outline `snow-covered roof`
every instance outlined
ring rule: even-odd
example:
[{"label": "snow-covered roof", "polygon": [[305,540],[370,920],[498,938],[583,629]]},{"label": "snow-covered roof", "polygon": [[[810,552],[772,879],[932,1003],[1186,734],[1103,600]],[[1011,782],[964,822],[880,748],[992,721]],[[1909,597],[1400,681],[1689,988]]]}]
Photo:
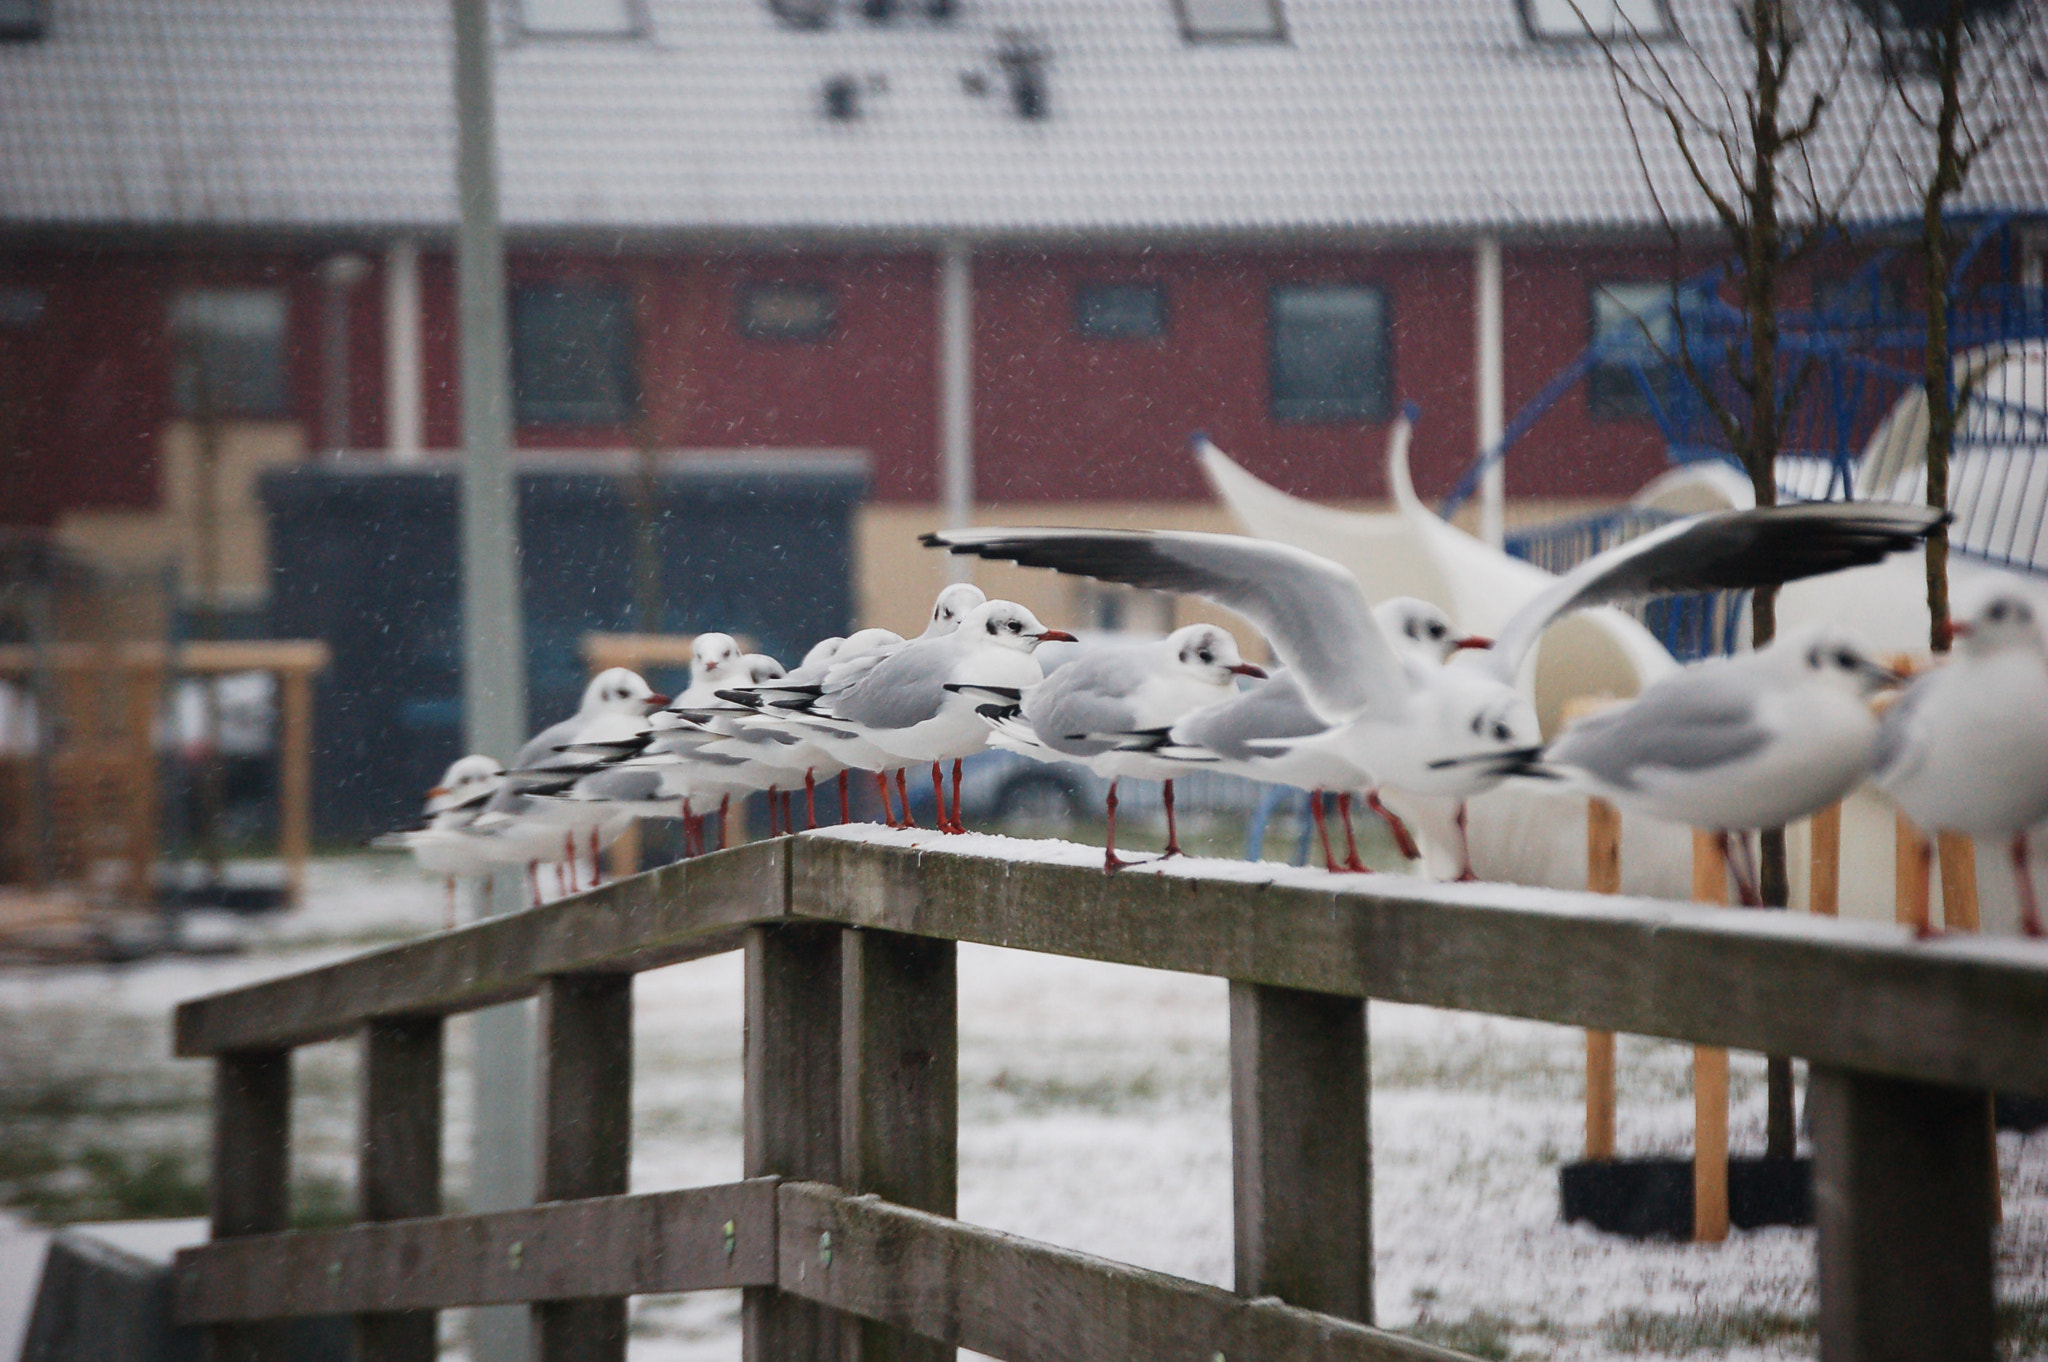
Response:
[{"label": "snow-covered roof", "polygon": [[[950,18],[933,18],[931,0],[897,0],[883,22],[852,0],[787,0],[832,11],[825,28],[795,29],[759,0],[625,0],[643,32],[628,38],[540,38],[523,33],[508,0],[495,48],[505,222],[515,230],[1026,234],[1282,233],[1631,228],[1657,221],[1607,63],[1590,44],[1533,41],[1516,0],[1281,0],[1285,42],[1190,43],[1175,0],[953,0]],[[218,225],[280,229],[446,227],[455,220],[451,29],[446,0],[53,0],[47,36],[0,46],[0,222],[50,225]],[[1964,204],[2035,209],[2048,203],[2048,128],[2038,99],[1974,173]],[[1920,136],[1896,109],[1885,119],[1851,210],[1864,218],[1910,215]],[[1880,84],[1863,63],[1845,79],[1834,129],[1815,153],[1824,178],[1852,159]],[[1643,148],[1680,218],[1703,218],[1666,133],[1639,117]],[[1678,27],[1711,51],[1732,43],[1727,0],[1675,0]],[[1039,53],[1044,116],[1022,117],[1011,94],[1016,52]],[[854,116],[828,117],[825,88],[844,76]]]}]

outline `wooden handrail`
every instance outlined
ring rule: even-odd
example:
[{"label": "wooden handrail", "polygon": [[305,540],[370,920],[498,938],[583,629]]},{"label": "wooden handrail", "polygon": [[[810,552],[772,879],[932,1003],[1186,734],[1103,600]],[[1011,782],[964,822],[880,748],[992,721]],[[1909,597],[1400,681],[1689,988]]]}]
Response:
[{"label": "wooden handrail", "polygon": [[[1824,1349],[1831,1358],[1991,1359],[1991,1146],[1984,1088],[2048,1094],[2048,946],[1970,936],[1920,943],[1899,927],[1587,894],[1215,862],[1165,862],[1106,876],[1087,847],[852,827],[753,844],[617,882],[531,911],[180,1006],[177,1053],[217,1056],[215,1242],[180,1257],[179,1317],[221,1329],[221,1346],[280,1356],[265,1321],[311,1309],[355,1311],[370,1357],[426,1362],[433,1350],[427,1310],[460,1303],[535,1301],[543,1359],[623,1355],[626,1294],[740,1284],[749,1358],[833,1358],[850,1312],[865,1338],[896,1357],[942,1359],[955,1345],[1013,1359],[1321,1358],[1413,1362],[1458,1356],[1373,1329],[1365,998],[1431,1005],[1805,1057],[1811,1061]],[[1230,1293],[962,1224],[952,1217],[957,1187],[957,941],[1229,978],[1237,1288]],[[743,946],[747,955],[746,1184],[623,1198],[631,1025],[621,975]],[[438,1185],[439,1145],[412,1118],[438,1109],[439,1018],[537,992],[544,999],[541,1125],[550,1157],[539,1208],[466,1217],[390,1218]],[[291,1047],[354,1031],[389,1073],[364,1092],[361,1224],[342,1231],[284,1235]],[[755,1249],[771,1218],[774,1270],[703,1257],[731,1223]],[[404,1274],[406,1262],[447,1263],[434,1273]],[[1916,1272],[1923,1260],[1951,1265],[1938,1279]],[[602,1261],[575,1245],[622,1245]],[[753,1198],[718,1220],[722,1197]]]},{"label": "wooden handrail", "polygon": [[58,670],[96,669],[112,665],[132,669],[168,669],[191,674],[213,674],[246,671],[266,671],[310,673],[325,669],[331,662],[331,648],[323,640],[194,640],[171,646],[157,641],[126,641],[107,646],[88,643],[57,643],[40,650],[23,644],[0,645],[0,676],[27,676],[44,664]]}]

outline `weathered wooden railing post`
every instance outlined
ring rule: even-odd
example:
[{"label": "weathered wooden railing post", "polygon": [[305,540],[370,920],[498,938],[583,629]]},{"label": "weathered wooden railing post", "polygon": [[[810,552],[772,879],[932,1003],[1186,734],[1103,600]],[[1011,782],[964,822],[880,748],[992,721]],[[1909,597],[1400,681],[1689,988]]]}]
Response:
[{"label": "weathered wooden railing post", "polygon": [[[893,1203],[949,1217],[958,1213],[958,1025],[957,948],[954,942],[873,930],[846,932],[842,1036],[843,1040],[842,1185],[850,1192],[876,1194]],[[852,1328],[859,1362],[946,1362],[956,1354],[954,1347],[862,1319]]]},{"label": "weathered wooden railing post", "polygon": [[[442,1156],[444,1023],[440,1017],[372,1021],[362,1029],[363,1050],[359,1099],[359,1162],[356,1215],[360,1221],[391,1221],[442,1214]],[[355,1317],[356,1362],[430,1362],[439,1354],[434,1311],[393,1311]]]},{"label": "weathered wooden railing post", "polygon": [[1371,1324],[1373,1316],[1369,1050],[1364,1000],[1233,981],[1230,986],[1230,1012],[1236,1289],[1243,1296],[1279,1296],[1290,1304]]},{"label": "weathered wooden railing post", "polygon": [[[628,1188],[631,1129],[632,1033],[632,975],[623,973],[551,976],[540,989],[541,1085],[537,1203],[626,1194]],[[627,1338],[627,1301],[623,1296],[538,1303],[533,1309],[538,1362],[624,1362]],[[593,1256],[609,1253],[615,1246],[592,1243],[586,1248]]]},{"label": "weathered wooden railing post", "polygon": [[[216,1060],[210,1200],[211,1238],[220,1239],[285,1230],[289,1221],[289,1162],[291,1055],[289,1048],[225,1052]],[[286,1362],[283,1326],[276,1322],[213,1327],[209,1330],[208,1351],[211,1362]]]},{"label": "weathered wooden railing post", "polygon": [[1871,1076],[1815,1065],[1808,1080],[1818,1234],[1821,1356],[1824,1362],[1989,1362],[1993,1355],[1995,1165],[1987,1129],[1991,1116],[1983,1092],[1907,1080]]},{"label": "weathered wooden railing post", "polygon": [[[842,928],[817,923],[751,928],[746,939],[744,1170],[747,1177],[774,1176],[839,1184],[841,1163]],[[836,1312],[771,1287],[746,1288],[743,1299],[743,1355],[747,1362],[835,1362],[841,1355],[842,1320]]]}]

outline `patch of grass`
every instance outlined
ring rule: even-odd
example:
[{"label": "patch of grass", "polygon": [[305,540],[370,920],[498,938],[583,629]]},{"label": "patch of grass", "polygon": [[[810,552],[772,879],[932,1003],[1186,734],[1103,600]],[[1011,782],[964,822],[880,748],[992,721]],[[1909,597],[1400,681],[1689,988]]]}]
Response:
[{"label": "patch of grass", "polygon": [[42,1223],[56,1225],[86,1220],[178,1218],[205,1214],[207,1199],[206,1183],[195,1173],[196,1159],[177,1149],[125,1151],[93,1144],[66,1158],[54,1145],[37,1142],[15,1142],[0,1157],[0,1200]]},{"label": "patch of grass", "polygon": [[1696,1312],[1672,1313],[1633,1309],[1611,1316],[1601,1324],[1603,1343],[1615,1351],[1685,1357],[1697,1353],[1725,1354],[1733,1348],[1789,1341],[1812,1341],[1817,1329],[1813,1317],[1754,1307],[1737,1307],[1729,1309],[1704,1309]]},{"label": "patch of grass", "polygon": [[291,1190],[291,1227],[298,1230],[334,1228],[354,1222],[354,1195],[349,1185],[336,1179],[323,1177],[307,1177],[294,1183]]},{"label": "patch of grass", "polygon": [[2003,1302],[1996,1307],[1995,1322],[2000,1355],[2007,1362],[2037,1362],[2048,1357],[2048,1297],[2042,1297]]},{"label": "patch of grass", "polygon": [[1075,1082],[1056,1076],[1019,1076],[1006,1069],[999,1072],[989,1082],[990,1089],[1014,1098],[1025,1112],[1077,1107],[1112,1112],[1123,1110],[1129,1105],[1154,1101],[1161,1095],[1161,1084],[1156,1074],[1149,1070],[1127,1078],[1112,1077],[1083,1082]]},{"label": "patch of grass", "polygon": [[1425,1316],[1399,1331],[1419,1341],[1457,1350],[1488,1362],[1508,1362],[1514,1356],[1511,1350],[1514,1328],[1508,1318],[1485,1311],[1476,1311],[1459,1320],[1441,1319]]}]

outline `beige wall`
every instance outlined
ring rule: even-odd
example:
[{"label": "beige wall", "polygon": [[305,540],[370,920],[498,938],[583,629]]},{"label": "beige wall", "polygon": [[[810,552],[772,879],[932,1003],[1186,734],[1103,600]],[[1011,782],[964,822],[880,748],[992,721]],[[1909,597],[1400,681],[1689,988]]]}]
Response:
[{"label": "beige wall", "polygon": [[[57,533],[63,543],[118,567],[141,570],[176,565],[182,593],[190,600],[200,584],[200,536],[197,530],[200,482],[199,446],[194,425],[180,421],[166,427],[162,451],[163,495],[155,510],[67,512],[58,522]],[[257,480],[265,470],[300,462],[306,453],[301,427],[289,422],[228,422],[222,429],[218,487],[221,604],[232,606],[259,603],[267,594],[268,543],[263,508],[257,494]]]}]

